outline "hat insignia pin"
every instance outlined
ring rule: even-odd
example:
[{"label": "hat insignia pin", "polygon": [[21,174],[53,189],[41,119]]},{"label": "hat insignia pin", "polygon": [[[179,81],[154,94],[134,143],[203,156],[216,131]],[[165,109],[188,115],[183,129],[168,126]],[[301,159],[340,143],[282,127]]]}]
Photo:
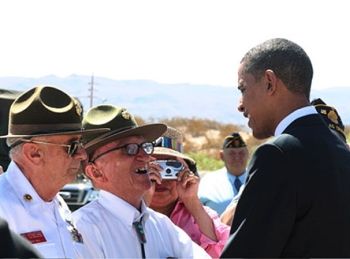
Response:
[{"label": "hat insignia pin", "polygon": [[130,118],[131,117],[129,112],[125,110],[124,111],[123,110],[121,114],[124,119],[129,120]]},{"label": "hat insignia pin", "polygon": [[82,108],[78,101],[75,101],[75,105],[76,113],[80,116],[82,112]]},{"label": "hat insignia pin", "polygon": [[332,122],[337,124],[338,122],[338,117],[336,113],[332,110],[328,113],[327,117],[328,117]]}]

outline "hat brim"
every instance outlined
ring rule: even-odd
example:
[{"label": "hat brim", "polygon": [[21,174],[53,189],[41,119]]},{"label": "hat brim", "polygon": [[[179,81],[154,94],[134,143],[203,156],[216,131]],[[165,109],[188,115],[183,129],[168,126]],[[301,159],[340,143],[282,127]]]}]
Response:
[{"label": "hat brim", "polygon": [[112,133],[105,134],[92,140],[85,144],[85,149],[88,154],[88,155],[100,147],[112,141],[131,136],[141,136],[145,138],[145,140],[151,142],[155,140],[159,137],[167,130],[167,125],[158,123],[160,124],[155,123],[157,124],[149,124],[121,131],[115,133],[111,132]]},{"label": "hat brim", "polygon": [[192,164],[196,164],[196,163],[193,159],[186,155],[175,150],[163,147],[155,147],[154,150],[153,154],[156,155],[164,155],[171,156],[176,158],[177,157],[181,158]]}]

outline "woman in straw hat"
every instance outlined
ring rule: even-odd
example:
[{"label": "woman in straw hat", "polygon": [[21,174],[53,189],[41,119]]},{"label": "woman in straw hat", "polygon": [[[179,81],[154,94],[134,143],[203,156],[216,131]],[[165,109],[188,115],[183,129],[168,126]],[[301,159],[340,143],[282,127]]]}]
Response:
[{"label": "woman in straw hat", "polygon": [[215,258],[219,256],[227,240],[229,233],[229,227],[221,222],[216,212],[202,205],[197,194],[198,192],[199,178],[196,168],[196,164],[194,160],[182,153],[182,136],[180,132],[173,128],[169,127],[166,133],[157,141],[153,155],[157,160],[150,165],[150,174],[154,184],[145,197],[145,199],[151,208],[169,217],[175,224],[181,228],[198,244],[211,256]]}]

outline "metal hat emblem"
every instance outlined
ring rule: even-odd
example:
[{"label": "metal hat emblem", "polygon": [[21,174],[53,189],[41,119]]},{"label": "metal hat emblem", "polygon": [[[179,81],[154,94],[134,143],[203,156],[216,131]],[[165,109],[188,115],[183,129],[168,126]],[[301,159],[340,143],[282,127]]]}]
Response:
[{"label": "metal hat emblem", "polygon": [[335,114],[334,110],[332,110],[328,113],[327,117],[328,115],[328,117],[333,123],[338,124],[338,117],[336,113]]},{"label": "metal hat emblem", "polygon": [[131,116],[129,112],[125,110],[123,111],[122,111],[121,115],[124,119],[129,120]]}]

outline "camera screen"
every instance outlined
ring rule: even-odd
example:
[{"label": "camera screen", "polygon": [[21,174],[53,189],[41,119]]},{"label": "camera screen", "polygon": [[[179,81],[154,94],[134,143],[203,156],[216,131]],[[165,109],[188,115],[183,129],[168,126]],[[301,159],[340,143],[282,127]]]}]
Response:
[{"label": "camera screen", "polygon": [[183,169],[184,167],[182,163],[176,160],[157,160],[156,162],[164,169],[161,171],[161,175],[162,179],[177,179],[178,175]]}]

